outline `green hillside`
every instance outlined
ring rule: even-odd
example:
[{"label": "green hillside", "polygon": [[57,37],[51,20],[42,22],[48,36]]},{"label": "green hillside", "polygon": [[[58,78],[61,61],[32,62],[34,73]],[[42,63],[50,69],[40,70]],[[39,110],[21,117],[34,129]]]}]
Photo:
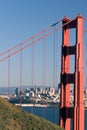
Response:
[{"label": "green hillside", "polygon": [[0,130],[64,130],[59,127],[39,117],[32,114],[27,113],[13,105],[5,101],[1,98],[0,99]]}]

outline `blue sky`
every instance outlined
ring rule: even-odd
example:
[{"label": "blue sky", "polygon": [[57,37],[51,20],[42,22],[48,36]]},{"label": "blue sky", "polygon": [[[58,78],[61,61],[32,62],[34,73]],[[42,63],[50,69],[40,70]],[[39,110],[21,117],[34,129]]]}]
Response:
[{"label": "blue sky", "polygon": [[[46,27],[52,24],[61,19],[65,16],[67,16],[72,19],[72,18],[76,17],[78,13],[82,13],[80,14],[87,18],[87,1],[85,0],[84,1],[80,0],[0,0],[0,53],[8,49],[16,44],[21,42],[31,36],[40,31]],[[7,75],[7,63],[0,63],[2,64],[1,67],[6,69],[0,69],[2,77],[1,75],[1,81],[0,86],[6,86],[7,84],[7,77],[4,81],[5,77],[4,74]],[[19,79],[15,79],[15,77],[11,78],[11,85],[18,85]],[[49,77],[49,81],[48,81],[46,81],[49,85],[53,83],[51,82],[50,81],[51,79],[52,81],[52,77],[53,76]],[[24,85],[28,85],[28,80],[24,79],[23,84]],[[14,72],[14,69],[10,70],[15,73],[13,74],[16,74],[16,77],[20,77],[18,76],[20,75]],[[15,57],[12,62],[13,63],[12,66],[16,63],[15,59]],[[40,83],[36,83],[40,80],[38,79],[35,80],[38,80],[34,82],[37,84],[41,84],[41,81]],[[26,74],[24,74],[24,77],[28,76],[27,71],[26,69]],[[39,51],[41,50],[40,49],[36,50],[38,55],[39,55],[38,52]],[[85,23],[85,28],[87,28],[87,23]],[[15,65],[18,69],[19,65]],[[50,72],[52,68],[50,68],[49,70],[49,74]],[[27,60],[26,58],[25,63],[27,64]],[[39,76],[35,76],[37,77],[39,78]],[[85,38],[87,36],[86,34]],[[28,63],[29,65],[30,63],[30,62]],[[27,65],[25,65],[25,66],[29,66]],[[26,53],[25,51],[24,53]],[[17,71],[16,69],[15,71]],[[48,51],[47,52],[48,54]]]}]

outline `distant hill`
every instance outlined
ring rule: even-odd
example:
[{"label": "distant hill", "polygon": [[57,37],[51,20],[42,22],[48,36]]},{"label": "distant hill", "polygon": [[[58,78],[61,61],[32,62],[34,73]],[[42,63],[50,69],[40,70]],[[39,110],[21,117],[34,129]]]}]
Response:
[{"label": "distant hill", "polygon": [[32,114],[25,112],[20,108],[18,108],[15,106],[5,101],[4,99],[0,98],[0,130],[63,130],[63,129],[52,123]]}]

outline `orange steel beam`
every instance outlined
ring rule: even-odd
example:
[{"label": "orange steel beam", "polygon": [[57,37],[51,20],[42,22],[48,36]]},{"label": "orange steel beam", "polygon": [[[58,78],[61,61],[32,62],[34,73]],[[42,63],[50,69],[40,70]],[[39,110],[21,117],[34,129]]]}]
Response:
[{"label": "orange steel beam", "polygon": [[[84,54],[83,41],[83,18],[82,16],[78,16],[77,19],[76,34],[76,44],[77,42],[76,47],[76,56],[75,60],[76,62],[75,75],[76,79],[75,77],[75,87],[77,88],[75,92],[75,107],[74,112],[75,110],[74,115],[75,120],[77,117],[78,118],[77,121],[79,122],[77,122],[78,124],[75,123],[75,121],[74,122],[75,126],[74,124],[74,129],[77,130],[84,130],[84,101],[83,103],[84,95],[84,66],[83,68],[84,60],[83,62],[84,58],[84,56],[83,52]],[[76,114],[76,110],[77,112],[79,114]],[[76,116],[77,115],[79,116]]]},{"label": "orange steel beam", "polygon": [[[62,115],[60,119],[60,123],[61,127],[63,127],[68,130],[69,128],[70,130],[70,124],[69,126],[70,122],[70,119],[66,118],[67,115],[64,114],[63,116],[63,111],[65,114],[66,108],[70,107],[69,98],[70,100],[70,85],[68,84],[64,84],[66,83],[62,84],[61,91],[61,109]],[[64,74],[71,72],[70,71],[70,65],[69,67],[70,61],[70,57],[69,56],[65,56],[62,52],[62,63],[61,72],[62,82],[64,79]],[[67,48],[69,45],[69,38],[70,30],[65,28],[66,29],[63,28],[62,34],[63,38],[62,36],[63,40],[62,47],[66,46]],[[64,24],[69,21],[67,18],[65,18],[66,20],[63,19],[63,24]],[[68,27],[68,24],[67,25]]]},{"label": "orange steel beam", "polygon": [[[70,130],[71,126],[70,122],[72,117],[73,121],[73,130],[84,130],[84,95],[84,69],[83,64],[84,66],[84,60],[83,62],[84,57],[83,52],[84,54],[83,41],[83,20],[84,20],[82,16],[78,15],[75,20],[74,20],[71,22],[68,21],[70,21],[66,16],[62,21],[63,26],[64,24],[68,22],[69,22],[69,23],[62,28],[62,48],[61,65],[61,95],[60,112],[60,126],[64,128],[66,130]],[[70,29],[72,29],[75,28],[76,30],[76,39],[75,44],[74,46],[70,46],[69,41],[70,35]],[[74,107],[71,107],[70,104],[70,84],[74,84]],[[70,55],[75,55],[75,72],[73,73],[70,72]]]}]

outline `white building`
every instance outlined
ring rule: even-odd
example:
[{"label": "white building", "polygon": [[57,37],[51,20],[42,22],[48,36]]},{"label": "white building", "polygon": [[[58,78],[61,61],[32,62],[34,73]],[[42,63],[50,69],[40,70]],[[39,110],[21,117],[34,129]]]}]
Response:
[{"label": "white building", "polygon": [[55,88],[51,87],[49,87],[49,95],[52,96],[55,94]]}]

